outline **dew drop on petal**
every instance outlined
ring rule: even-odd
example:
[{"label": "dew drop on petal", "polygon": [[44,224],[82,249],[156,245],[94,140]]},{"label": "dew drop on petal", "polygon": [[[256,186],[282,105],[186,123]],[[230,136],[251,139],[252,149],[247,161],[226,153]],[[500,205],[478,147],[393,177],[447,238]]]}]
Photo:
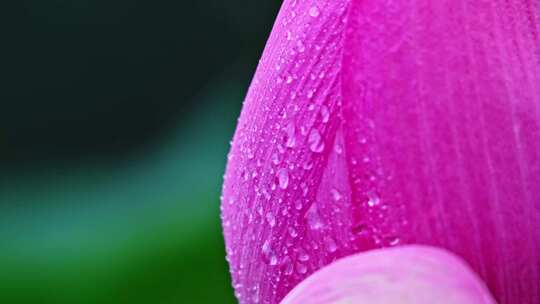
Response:
[{"label": "dew drop on petal", "polygon": [[271,157],[272,163],[276,165],[280,163],[280,161],[279,157],[275,152]]},{"label": "dew drop on petal", "polygon": [[341,193],[336,189],[331,189],[331,191],[332,199],[336,202],[340,201],[342,197]]},{"label": "dew drop on petal", "polygon": [[288,187],[289,181],[289,177],[287,169],[283,168],[278,171],[278,176],[279,186],[281,189],[285,189]]},{"label": "dew drop on petal", "polygon": [[296,269],[299,274],[305,274],[307,271],[307,266],[301,263],[297,263],[296,265]]},{"label": "dew drop on petal", "polygon": [[271,227],[274,227],[276,223],[275,216],[274,217],[273,213],[269,212],[266,215],[266,219],[268,223]]},{"label": "dew drop on petal", "polygon": [[373,207],[379,204],[380,203],[380,199],[378,195],[375,192],[371,191],[369,192],[368,193],[368,202],[367,202],[369,207]]},{"label": "dew drop on petal", "polygon": [[298,52],[303,53],[305,51],[305,47],[302,41],[300,40],[297,41],[297,46]]},{"label": "dew drop on petal", "polygon": [[329,116],[330,116],[328,108],[324,105],[322,105],[320,110],[322,121],[323,123],[327,123],[329,120]]},{"label": "dew drop on petal", "polygon": [[286,147],[290,148],[294,147],[294,146],[296,142],[295,133],[295,126],[292,122],[288,124],[285,131],[287,137],[285,145]]},{"label": "dew drop on petal", "polygon": [[398,237],[394,236],[390,236],[392,237],[388,237],[386,240],[389,246],[394,246],[398,245],[400,241]]},{"label": "dew drop on petal", "polygon": [[278,261],[278,259],[276,255],[272,253],[270,257],[269,263],[272,267],[273,266],[277,265]]},{"label": "dew drop on petal", "polygon": [[288,75],[286,78],[286,83],[288,84],[292,83],[293,79],[292,76]]},{"label": "dew drop on petal", "polygon": [[283,264],[284,268],[283,270],[285,275],[290,275],[293,273],[294,267],[292,262],[290,258],[291,257],[285,256],[287,257],[283,258],[282,264]]},{"label": "dew drop on petal", "polygon": [[293,238],[295,238],[299,235],[298,234],[297,230],[293,227],[289,227],[288,231],[290,236]]},{"label": "dew drop on petal", "polygon": [[302,165],[303,169],[307,171],[312,169],[313,167],[313,163],[310,161],[306,161],[303,165],[303,167]]},{"label": "dew drop on petal", "polygon": [[304,262],[308,261],[310,257],[309,256],[303,249],[300,249],[298,255],[298,260]]},{"label": "dew drop on petal", "polygon": [[318,7],[316,6],[314,6],[309,9],[309,15],[314,18],[318,17],[320,15],[320,11]]},{"label": "dew drop on petal", "polygon": [[307,221],[311,229],[316,230],[320,230],[323,226],[323,224],[320,217],[316,207],[315,204],[312,204],[308,211],[307,211],[305,216],[306,216]]},{"label": "dew drop on petal", "polygon": [[325,239],[324,239],[327,251],[331,253],[335,252],[337,249],[337,245],[333,238],[329,237],[325,237]]},{"label": "dew drop on petal", "polygon": [[323,151],[324,149],[324,143],[321,138],[321,136],[318,130],[316,129],[312,129],[309,135],[308,139],[308,143],[312,152],[319,153]]}]

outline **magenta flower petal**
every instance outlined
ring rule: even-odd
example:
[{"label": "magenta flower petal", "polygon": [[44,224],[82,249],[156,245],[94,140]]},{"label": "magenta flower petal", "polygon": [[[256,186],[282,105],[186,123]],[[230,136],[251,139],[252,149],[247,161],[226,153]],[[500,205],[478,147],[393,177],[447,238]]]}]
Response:
[{"label": "magenta flower petal", "polygon": [[390,249],[379,249],[353,255],[339,260],[319,270],[294,288],[280,304],[291,304],[366,303],[374,304],[379,303],[450,304],[491,304],[495,303],[484,284],[465,263],[455,256],[443,250],[422,246],[402,246]]},{"label": "magenta flower petal", "polygon": [[247,96],[230,152],[223,191],[222,214],[227,253],[236,293],[241,303],[277,303],[297,284],[311,273],[338,258],[369,249],[413,243],[441,246],[463,257],[485,281],[500,303],[538,303],[540,294],[540,3],[526,0],[398,1],[323,0],[291,1],[284,3]]}]

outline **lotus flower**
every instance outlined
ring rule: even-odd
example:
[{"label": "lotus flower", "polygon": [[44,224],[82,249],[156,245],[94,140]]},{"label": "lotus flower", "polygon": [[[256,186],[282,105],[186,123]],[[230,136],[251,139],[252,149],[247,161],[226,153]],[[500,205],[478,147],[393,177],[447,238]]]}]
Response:
[{"label": "lotus flower", "polygon": [[466,261],[484,282],[499,303],[531,304],[540,302],[540,2],[532,0],[411,0],[285,0],[274,27],[246,98],[229,154],[222,197],[222,220],[229,264],[236,295],[241,303],[278,303],[290,290],[317,270],[341,258],[373,249],[413,244],[434,246],[453,253]]}]

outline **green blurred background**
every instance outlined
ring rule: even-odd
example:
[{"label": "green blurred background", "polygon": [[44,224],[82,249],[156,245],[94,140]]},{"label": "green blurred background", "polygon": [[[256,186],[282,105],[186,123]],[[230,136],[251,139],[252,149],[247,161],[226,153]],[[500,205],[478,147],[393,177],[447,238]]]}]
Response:
[{"label": "green blurred background", "polygon": [[226,156],[242,101],[280,4],[277,0],[152,1],[122,0],[24,0],[3,2],[1,7],[0,98],[0,303],[234,303],[226,262],[219,218],[219,197]]}]

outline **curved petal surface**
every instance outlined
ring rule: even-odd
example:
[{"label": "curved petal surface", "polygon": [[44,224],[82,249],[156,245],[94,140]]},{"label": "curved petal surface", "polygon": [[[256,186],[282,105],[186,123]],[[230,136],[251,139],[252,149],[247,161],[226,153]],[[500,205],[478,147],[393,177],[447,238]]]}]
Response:
[{"label": "curved petal surface", "polygon": [[223,188],[222,217],[227,253],[236,294],[241,303],[277,303],[288,291],[314,271],[341,257],[365,250],[411,243],[428,244],[446,248],[464,258],[486,282],[500,303],[535,303],[540,297],[540,59],[540,4],[533,1],[427,1],[322,0],[302,1],[291,0],[284,2],[245,101],[232,144]]},{"label": "curved petal surface", "polygon": [[280,304],[308,303],[313,304],[348,303],[359,303],[382,304],[392,303],[411,304],[496,304],[483,283],[462,260],[446,251],[426,246],[401,246],[389,249],[377,249],[343,258],[319,270],[295,287]]}]

